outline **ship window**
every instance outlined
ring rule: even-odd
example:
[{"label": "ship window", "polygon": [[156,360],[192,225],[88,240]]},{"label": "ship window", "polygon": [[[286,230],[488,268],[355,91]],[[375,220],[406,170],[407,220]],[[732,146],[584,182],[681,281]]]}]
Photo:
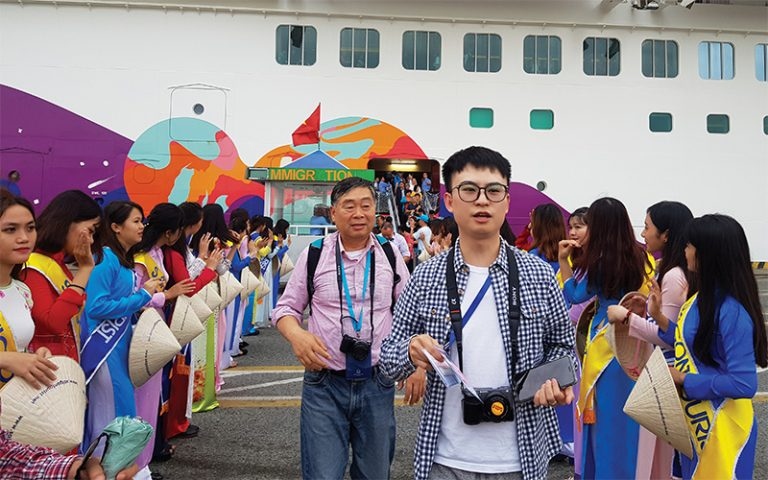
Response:
[{"label": "ship window", "polygon": [[469,33],[464,36],[464,51],[463,62],[464,70],[468,72],[489,72],[494,73],[500,71],[501,65],[501,37],[496,34],[481,34]]},{"label": "ship window", "polygon": [[617,76],[620,71],[620,43],[618,39],[602,37],[589,37],[584,39],[583,44],[583,70],[586,75],[603,76]]},{"label": "ship window", "polygon": [[340,62],[343,67],[354,68],[376,68],[379,64],[379,56],[380,36],[378,31],[374,29],[348,28],[342,28],[340,36]]},{"label": "ship window", "polygon": [[721,134],[725,134],[729,132],[729,116],[724,114],[709,114],[707,117],[707,132],[710,133]]},{"label": "ship window", "polygon": [[649,116],[649,128],[651,132],[671,132],[673,124],[672,120],[672,116],[670,113],[660,112],[652,112]]},{"label": "ship window", "polygon": [[645,77],[654,78],[673,78],[677,76],[678,72],[678,46],[675,41],[647,39],[643,42],[641,47],[642,59],[642,72]]},{"label": "ship window", "polygon": [[407,31],[403,33],[402,54],[402,67],[408,70],[427,70],[431,71],[438,70],[441,64],[441,37],[438,32],[426,31]]},{"label": "ship window", "polygon": [[755,48],[755,61],[756,77],[758,81],[764,82],[768,81],[768,44],[757,44]]},{"label": "ship window", "polygon": [[311,26],[293,25],[278,25],[276,32],[276,60],[278,64],[285,65],[303,65],[307,66],[314,65],[316,61],[317,45],[317,33],[315,28]]},{"label": "ship window", "polygon": [[533,129],[545,130],[552,129],[554,124],[554,115],[552,110],[548,110],[531,110],[530,115],[530,127]]},{"label": "ship window", "polygon": [[474,108],[471,108],[469,114],[469,122],[471,127],[476,128],[491,128],[494,123],[494,114],[493,109],[489,108],[483,108],[478,107]]},{"label": "ship window", "polygon": [[730,80],[734,78],[734,48],[731,43],[717,42],[705,42],[699,43],[699,74],[702,79],[725,80]]},{"label": "ship window", "polygon": [[561,70],[562,51],[561,46],[561,39],[556,36],[537,36],[529,35],[524,38],[523,47],[523,62],[524,72],[531,74],[558,74]]},{"label": "ship window", "polygon": [[764,116],[763,119],[763,128],[764,134],[768,135],[768,116]]}]

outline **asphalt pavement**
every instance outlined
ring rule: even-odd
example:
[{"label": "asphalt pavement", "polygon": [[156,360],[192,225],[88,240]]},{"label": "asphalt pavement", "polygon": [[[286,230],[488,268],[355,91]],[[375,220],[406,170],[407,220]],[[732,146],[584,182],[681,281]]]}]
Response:
[{"label": "asphalt pavement", "polygon": [[[210,412],[193,415],[193,423],[200,426],[199,437],[172,441],[177,447],[174,457],[169,462],[152,464],[152,470],[162,473],[166,479],[220,480],[271,479],[300,479],[299,425],[301,384],[303,371],[287,343],[275,329],[265,328],[259,336],[248,337],[248,354],[237,359],[240,365],[224,372],[226,382],[219,395],[220,407]],[[397,430],[396,452],[392,468],[392,479],[412,479],[413,450],[421,406],[404,406],[398,397],[396,410]],[[757,461],[754,479],[768,479],[768,458],[758,452],[768,452],[768,435],[766,428],[760,427]],[[572,467],[563,462],[552,462],[547,479],[562,480],[572,478]],[[759,395],[754,402],[760,425],[768,423],[768,394]],[[768,373],[761,373],[759,391],[768,392]]]}]

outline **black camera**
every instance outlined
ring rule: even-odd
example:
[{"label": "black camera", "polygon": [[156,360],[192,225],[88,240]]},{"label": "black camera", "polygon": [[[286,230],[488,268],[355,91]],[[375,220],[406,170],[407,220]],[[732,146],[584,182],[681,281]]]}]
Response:
[{"label": "black camera", "polygon": [[340,352],[353,356],[351,357],[358,361],[363,361],[370,355],[371,347],[371,343],[344,334],[340,346]]},{"label": "black camera", "polygon": [[513,406],[514,398],[511,387],[505,387],[482,389],[475,389],[482,401],[477,398],[466,391],[463,391],[462,407],[464,423],[468,425],[476,425],[482,422],[493,422],[514,421],[514,415]]}]

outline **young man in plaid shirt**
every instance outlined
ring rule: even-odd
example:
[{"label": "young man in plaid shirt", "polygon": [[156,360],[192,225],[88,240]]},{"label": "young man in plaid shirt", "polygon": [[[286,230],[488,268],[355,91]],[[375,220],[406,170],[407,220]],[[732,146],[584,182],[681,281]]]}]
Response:
[{"label": "young man in plaid shirt", "polygon": [[[480,478],[497,479],[539,479],[545,477],[549,459],[560,451],[561,445],[556,416],[552,406],[572,403],[572,388],[561,389],[555,380],[548,380],[537,392],[533,401],[519,402],[514,394],[517,375],[541,364],[566,356],[575,364],[573,328],[551,267],[537,258],[507,245],[498,235],[509,206],[510,163],[497,152],[481,147],[470,147],[451,156],[443,166],[443,179],[446,185],[445,206],[453,213],[459,229],[459,238],[455,248],[419,266],[397,302],[391,335],[384,341],[380,365],[389,377],[404,378],[420,366],[430,370],[415,450],[415,480]],[[460,364],[472,386],[501,393],[502,401],[485,402],[490,408],[472,419],[464,407],[472,401],[460,388],[448,388],[432,371],[425,352],[441,362],[444,352],[456,365]],[[447,278],[449,258],[452,258],[463,324],[459,333],[462,346],[461,359],[452,331],[447,284],[440,279]],[[508,255],[512,252],[519,274],[519,287],[511,296]],[[520,310],[519,323],[507,320],[513,297]],[[510,331],[514,322],[518,325],[515,349]]]}]

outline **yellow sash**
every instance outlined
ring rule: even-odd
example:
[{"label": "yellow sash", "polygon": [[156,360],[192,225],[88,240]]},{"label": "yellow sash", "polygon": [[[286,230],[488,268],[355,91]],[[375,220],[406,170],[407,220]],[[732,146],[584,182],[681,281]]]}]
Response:
[{"label": "yellow sash", "polygon": [[[594,407],[595,386],[600,376],[614,358],[614,354],[605,336],[607,326],[600,329],[591,341],[588,337],[585,350],[579,396],[577,404],[577,414],[579,430],[581,429],[582,422],[585,424],[595,424],[596,418]],[[593,316],[589,326],[588,335],[592,330]]]},{"label": "yellow sash", "polygon": [[146,252],[134,254],[134,261],[144,266],[151,280],[152,279],[159,278],[167,280],[165,277],[164,272],[153,258]]},{"label": "yellow sash", "polygon": [[[582,363],[583,367],[580,387],[579,398],[577,405],[577,420],[581,419],[584,424],[593,424],[597,421],[594,408],[594,389],[600,376],[614,358],[614,354],[605,336],[607,324],[599,330],[592,340],[588,339],[593,327],[594,316],[590,322],[586,347]],[[648,254],[650,266],[646,268],[646,277],[642,285],[637,291],[647,296],[650,290],[649,280],[654,273],[656,264],[655,260]],[[582,422],[576,422],[580,429]],[[597,304],[595,310],[600,310]]]},{"label": "yellow sash", "polygon": [[[38,272],[46,278],[59,295],[70,285],[70,280],[60,265],[50,257],[33,251],[26,264],[26,268],[30,268]],[[77,314],[72,317],[70,321],[72,328],[78,353],[80,350],[80,317],[82,312],[82,308]]]},{"label": "yellow sash", "polygon": [[[754,416],[751,399],[725,399],[717,410],[709,400],[687,399],[683,391],[681,401],[698,461],[691,479],[729,479],[734,478],[738,456],[750,437]],[[675,369],[687,374],[698,374],[698,369],[684,339],[684,323],[691,306],[697,295],[694,295],[682,306],[678,318],[678,324],[675,333]]]},{"label": "yellow sash", "polygon": [[[14,337],[9,325],[5,320],[1,311],[0,313],[0,352],[16,352],[17,350]],[[13,376],[12,372],[2,369],[4,370],[0,370],[0,388],[6,384]]]}]

